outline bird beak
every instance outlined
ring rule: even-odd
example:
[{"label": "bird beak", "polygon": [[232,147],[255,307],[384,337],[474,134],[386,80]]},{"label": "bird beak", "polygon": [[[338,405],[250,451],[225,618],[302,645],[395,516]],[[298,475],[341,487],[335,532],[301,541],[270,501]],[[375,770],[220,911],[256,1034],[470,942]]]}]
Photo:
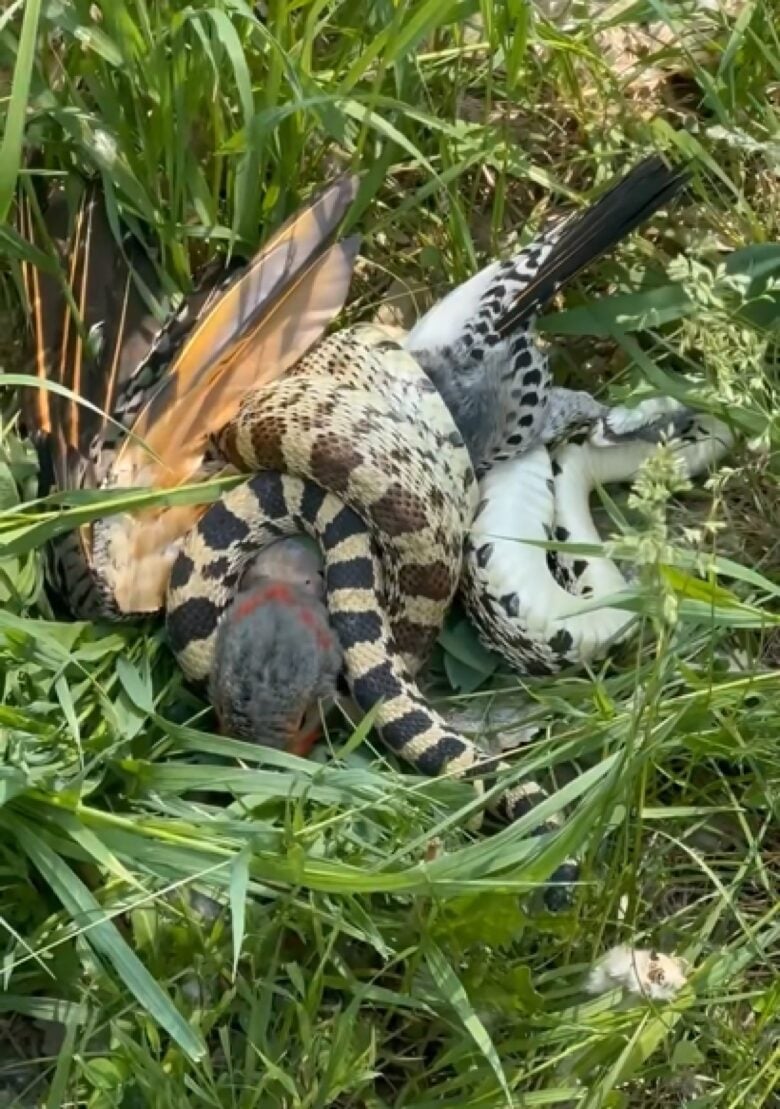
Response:
[{"label": "bird beak", "polygon": [[322,737],[323,727],[318,703],[307,708],[288,731],[286,736],[285,747],[286,751],[304,758],[308,757],[317,741]]}]

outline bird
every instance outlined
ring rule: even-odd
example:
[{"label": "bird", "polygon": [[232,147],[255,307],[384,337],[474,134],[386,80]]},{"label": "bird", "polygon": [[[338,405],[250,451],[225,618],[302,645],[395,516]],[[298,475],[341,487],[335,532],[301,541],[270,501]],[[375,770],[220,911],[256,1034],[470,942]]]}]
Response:
[{"label": "bird", "polygon": [[549,221],[531,241],[509,260],[492,262],[437,302],[408,333],[403,345],[421,365],[443,397],[465,439],[479,476],[493,463],[518,456],[530,443],[560,440],[581,426],[589,427],[604,411],[587,392],[557,389],[553,385],[548,355],[534,334],[537,315],[563,287],[588,266],[592,265],[677,195],[689,181],[689,171],[669,169],[659,154],[644,159],[584,209]]},{"label": "bird", "polygon": [[[194,683],[205,680],[230,642],[231,593],[253,551],[302,529],[317,540],[324,556],[329,613],[344,651],[345,677],[360,712],[374,711],[373,726],[390,750],[422,772],[492,780],[505,764],[489,756],[427,705],[415,681],[458,585],[471,523],[480,510],[474,482],[496,467],[521,459],[535,443],[553,443],[592,424],[605,410],[586,395],[553,390],[548,359],[532,333],[536,313],[560,287],[683,188],[688,176],[668,169],[660,158],[647,158],[594,204],[545,231],[516,257],[452,293],[402,345],[374,330],[353,328],[329,337],[293,370],[293,379],[252,393],[218,443],[223,454],[241,468],[258,473],[239,490],[226,494],[185,538],[171,572],[166,615],[169,642],[184,673]],[[548,795],[538,782],[527,779],[491,795],[491,806],[510,822],[529,818],[531,835],[545,835],[560,827],[563,815],[548,806],[543,817],[535,812]],[[579,872],[578,858],[569,855],[548,876],[544,902],[554,912],[569,903]],[[480,631],[502,651],[504,631],[489,609]],[[572,637],[542,636],[557,661],[564,659]],[[254,700],[253,711],[267,721],[273,708]],[[517,623],[514,595],[506,598],[508,616]],[[492,550],[489,542],[477,552],[476,564]],[[479,580],[471,575],[480,602]],[[416,537],[414,556],[407,544]]]},{"label": "bird", "polygon": [[[685,179],[651,158],[628,174],[595,205],[546,231],[514,258],[455,291],[455,327],[440,327],[453,302],[401,347],[370,328],[351,328],[316,343],[343,300],[356,247],[350,242],[322,251],[322,241],[337,223],[348,188],[332,191],[326,232],[316,220],[293,266],[273,271],[275,238],[240,282],[208,299],[149,398],[145,395],[103,468],[103,488],[170,488],[203,473],[257,468],[261,471],[202,513],[163,512],[141,520],[123,512],[95,522],[86,551],[90,593],[99,597],[100,610],[117,616],[158,610],[165,590],[168,640],[187,678],[221,678],[210,686],[222,722],[233,729],[263,727],[256,740],[296,751],[311,744],[311,705],[298,701],[279,719],[267,698],[280,692],[282,658],[295,658],[294,635],[309,669],[299,684],[302,698],[330,696],[341,650],[350,690],[362,711],[377,707],[377,728],[392,750],[426,773],[484,774],[484,760],[474,745],[451,729],[426,704],[413,682],[457,586],[465,535],[477,505],[476,473],[520,455],[533,443],[593,419],[589,405],[552,404],[549,366],[532,333],[535,313],[563,283],[621,239],[678,191]],[[239,578],[261,548],[306,524],[325,548],[328,613],[339,645],[329,638],[320,599],[294,582],[254,582],[242,598]],[[500,796],[499,805],[511,820],[527,814],[545,794],[535,783],[526,783]],[[567,861],[552,880],[566,882],[577,870]],[[254,672],[245,665],[250,648],[261,662]],[[301,245],[295,224],[283,245]],[[548,832],[557,822],[548,818],[534,829]],[[299,327],[315,301],[310,327]],[[244,309],[247,285],[256,299]],[[552,412],[558,412],[560,426],[549,426]]]},{"label": "bird", "polygon": [[255,740],[266,737],[265,744],[306,758],[322,734],[324,717],[343,691],[343,652],[326,610],[323,560],[315,547],[304,539],[295,537],[276,541],[259,553],[247,568],[219,630],[213,667],[208,682],[209,697],[223,734]]},{"label": "bird", "polygon": [[214,665],[209,676],[208,691],[221,729],[226,735],[249,738],[305,758],[322,732],[321,713],[327,711],[329,700],[336,698],[338,680],[344,665],[343,652],[324,603],[291,583],[276,581],[236,595],[218,631]]}]

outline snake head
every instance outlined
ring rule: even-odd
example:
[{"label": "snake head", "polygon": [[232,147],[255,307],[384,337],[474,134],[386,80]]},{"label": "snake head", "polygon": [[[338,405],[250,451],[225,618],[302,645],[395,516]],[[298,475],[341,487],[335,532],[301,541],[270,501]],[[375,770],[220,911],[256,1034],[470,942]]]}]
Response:
[{"label": "snake head", "polygon": [[214,662],[209,685],[210,696],[224,733],[299,755],[308,755],[321,733],[321,706],[334,698],[343,660],[341,647],[329,623],[326,606],[307,587],[254,575],[251,588],[239,593],[225,614],[218,630]]}]

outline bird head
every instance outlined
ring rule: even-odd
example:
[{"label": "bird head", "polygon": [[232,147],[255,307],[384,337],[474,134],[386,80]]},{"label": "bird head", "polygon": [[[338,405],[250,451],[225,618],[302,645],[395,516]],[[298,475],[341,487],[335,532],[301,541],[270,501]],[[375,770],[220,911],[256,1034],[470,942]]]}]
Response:
[{"label": "bird head", "polygon": [[276,583],[288,583],[323,602],[325,596],[324,573],[324,561],[317,545],[314,541],[302,536],[279,539],[258,553],[244,572],[239,585],[239,591],[248,591],[259,586],[266,586]]},{"label": "bird head", "polygon": [[222,732],[302,756],[308,755],[321,733],[321,706],[334,698],[343,660],[340,644],[329,623],[326,606],[308,590],[285,581],[258,581],[237,596],[219,626],[209,691]]}]

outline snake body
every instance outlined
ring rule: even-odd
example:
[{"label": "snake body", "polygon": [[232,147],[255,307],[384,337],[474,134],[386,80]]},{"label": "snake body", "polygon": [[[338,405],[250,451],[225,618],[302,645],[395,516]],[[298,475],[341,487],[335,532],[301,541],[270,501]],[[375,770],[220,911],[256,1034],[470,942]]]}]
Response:
[{"label": "snake body", "polygon": [[[447,407],[414,358],[380,328],[362,324],[327,338],[284,380],[250,395],[216,444],[221,454],[240,470],[260,472],[222,498],[186,537],[172,570],[166,607],[169,641],[186,676],[204,685],[212,669],[219,623],[234,598],[239,581],[258,551],[281,537],[304,532],[317,541],[323,553],[330,619],[341,644],[352,695],[362,711],[376,710],[374,725],[389,749],[423,773],[465,776],[485,771],[486,756],[426,704],[414,680],[429,654],[460,581],[463,545],[477,502],[477,483],[467,449]],[[495,806],[511,820],[528,810],[536,799],[535,786],[505,791]]]},{"label": "snake body", "polygon": [[281,535],[303,530],[317,538],[325,554],[329,608],[355,682],[356,700],[365,708],[395,690],[380,710],[378,726],[392,748],[411,757],[429,743],[447,744],[447,762],[462,757],[451,735],[436,727],[433,713],[424,732],[414,735],[407,724],[408,714],[422,712],[422,700],[408,686],[408,675],[417,671],[427,656],[459,582],[463,539],[476,505],[476,480],[463,440],[442,400],[414,360],[379,329],[361,325],[329,337],[299,364],[294,374],[247,397],[235,419],[217,442],[220,452],[241,471],[265,471],[224,497],[186,538],[173,570],[166,604],[170,642],[187,677],[204,682],[211,670],[217,623],[233,598],[237,583],[257,549]]},{"label": "snake body", "polygon": [[[253,475],[211,507],[175,546],[162,552],[172,565],[165,602],[170,643],[187,678],[207,682],[220,623],[246,567],[259,549],[281,536],[305,532],[317,540],[325,557],[329,610],[344,652],[350,690],[363,711],[376,710],[375,725],[389,747],[425,774],[482,775],[486,762],[475,746],[452,729],[424,702],[415,681],[461,580],[464,544],[478,505],[477,476],[532,449],[535,444],[592,422],[595,402],[587,398],[582,409],[556,406],[547,358],[533,336],[535,313],[567,280],[626,235],[680,188],[681,178],[650,158],[583,213],[547,230],[509,262],[496,263],[444,301],[431,319],[403,346],[375,327],[350,328],[321,342],[279,380],[251,388],[214,443],[214,460]],[[112,582],[121,581],[127,556],[121,522],[108,520],[96,527],[95,563]],[[543,794],[536,784],[526,783],[501,797],[500,807],[512,820],[533,808]],[[257,345],[240,339],[237,345],[249,377]],[[466,596],[485,594],[486,584],[467,569]],[[114,468],[118,485],[141,470]],[[575,873],[567,862],[553,878],[564,881]],[[209,359],[192,370],[208,381]],[[482,627],[489,638],[496,629],[495,619]],[[168,427],[161,404],[157,429]],[[337,259],[331,272],[343,275],[344,267]]]},{"label": "snake body", "polygon": [[[261,471],[221,499],[186,537],[172,569],[166,605],[169,640],[182,669],[192,681],[205,684],[212,668],[220,620],[233,600],[240,579],[259,550],[282,536],[306,533],[317,541],[325,559],[325,582],[331,621],[341,643],[351,693],[361,711],[375,710],[374,726],[389,749],[426,775],[484,776],[489,761],[476,745],[455,731],[424,701],[414,678],[427,658],[460,581],[463,541],[477,504],[477,483],[467,449],[450,413],[418,363],[381,329],[364,325],[332,335],[304,358],[286,379],[247,397],[234,421],[218,439],[218,451],[240,469]],[[501,792],[492,807],[511,821],[530,811],[545,793],[533,782]],[[574,864],[567,861],[553,876],[552,890],[574,878]],[[558,826],[555,815],[533,830],[541,832]]]},{"label": "snake body", "polygon": [[[635,227],[679,188],[682,179],[651,158],[581,215],[549,228],[510,262],[494,264],[442,302],[427,321],[401,347],[377,329],[350,329],[324,341],[273,388],[253,390],[217,442],[218,451],[240,471],[261,471],[209,510],[183,543],[172,569],[167,599],[168,637],[183,670],[190,678],[205,682],[212,668],[219,626],[251,557],[275,538],[304,531],[318,541],[325,559],[329,610],[344,652],[348,684],[360,709],[375,710],[374,725],[389,748],[426,773],[482,774],[487,761],[470,741],[450,728],[422,699],[415,681],[460,582],[463,547],[477,507],[477,476],[528,451],[536,442],[563,437],[604,410],[586,395],[572,408],[556,405],[547,357],[534,338],[535,313],[565,281]],[[526,813],[545,795],[536,783],[526,783],[503,796],[500,807],[511,819]],[[577,868],[570,859],[553,876],[554,884],[572,879]],[[466,597],[483,587],[476,575],[466,575]],[[553,818],[536,828],[544,831],[559,822]],[[481,625],[490,639],[495,621]]]}]

